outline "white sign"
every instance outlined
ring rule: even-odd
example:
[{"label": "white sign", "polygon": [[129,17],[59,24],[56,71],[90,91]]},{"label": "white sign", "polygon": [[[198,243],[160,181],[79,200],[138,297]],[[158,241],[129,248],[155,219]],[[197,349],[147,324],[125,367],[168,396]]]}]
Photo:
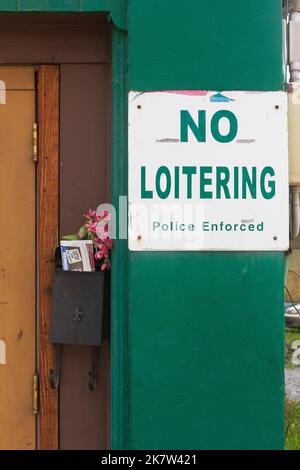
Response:
[{"label": "white sign", "polygon": [[223,92],[185,91],[141,92],[130,91],[129,96],[129,249],[135,251],[147,250],[212,251],[273,250],[284,251],[289,245],[288,149],[287,136],[287,95],[283,92]]}]

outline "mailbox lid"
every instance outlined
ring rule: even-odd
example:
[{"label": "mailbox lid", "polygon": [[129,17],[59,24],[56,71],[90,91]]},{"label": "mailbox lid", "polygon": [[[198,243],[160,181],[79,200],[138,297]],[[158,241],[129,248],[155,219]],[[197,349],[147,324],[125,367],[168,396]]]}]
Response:
[{"label": "mailbox lid", "polygon": [[57,270],[54,275],[53,298],[52,317],[51,342],[57,344],[97,345],[101,345],[103,308],[105,274],[102,272],[80,272]]}]

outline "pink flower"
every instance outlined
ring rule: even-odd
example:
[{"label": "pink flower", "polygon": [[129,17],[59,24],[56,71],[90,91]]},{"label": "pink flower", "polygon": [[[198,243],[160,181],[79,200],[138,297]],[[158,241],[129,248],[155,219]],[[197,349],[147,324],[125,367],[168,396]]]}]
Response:
[{"label": "pink flower", "polygon": [[101,211],[98,215],[100,218],[100,220],[104,219],[108,214],[108,211],[106,210]]},{"label": "pink flower", "polygon": [[110,223],[105,220],[101,220],[103,221],[98,222],[96,229],[97,236],[101,239],[102,239],[101,236],[104,232],[108,232],[106,233],[109,234],[111,227],[111,223]]},{"label": "pink flower", "polygon": [[95,217],[96,213],[96,211],[91,209],[90,208],[86,214],[84,214],[84,217],[88,218],[92,218]]},{"label": "pink flower", "polygon": [[101,211],[98,215],[97,213],[96,218],[98,221],[104,220],[104,219],[108,221],[111,220],[111,214],[106,210]]},{"label": "pink flower", "polygon": [[104,232],[99,235],[99,239],[103,242],[107,240],[109,237],[108,233],[106,232]]},{"label": "pink flower", "polygon": [[109,237],[106,241],[106,245],[110,250],[113,246],[113,242]]},{"label": "pink flower", "polygon": [[102,255],[106,254],[108,251],[108,247],[103,244],[102,245],[98,245],[99,249],[99,253]]},{"label": "pink flower", "polygon": [[97,260],[98,259],[102,259],[104,255],[105,257],[109,256],[109,252],[108,254],[109,248],[103,244],[98,244],[98,249],[95,256]]},{"label": "pink flower", "polygon": [[[90,209],[84,215],[86,220],[84,225],[81,230],[83,234],[83,239],[88,239],[93,240],[94,246],[94,255],[96,260],[101,260],[101,270],[103,271],[111,268],[110,258],[111,254],[111,250],[113,246],[113,242],[110,237],[111,235],[111,213],[107,210],[103,210],[97,214],[96,210]],[[83,229],[86,229],[84,234]]]},{"label": "pink flower", "polygon": [[105,226],[102,224],[98,223],[96,228],[96,232],[98,236],[105,231]]},{"label": "pink flower", "polygon": [[92,220],[88,223],[84,225],[86,226],[88,231],[92,233],[96,233],[97,225],[97,223],[92,221]]}]

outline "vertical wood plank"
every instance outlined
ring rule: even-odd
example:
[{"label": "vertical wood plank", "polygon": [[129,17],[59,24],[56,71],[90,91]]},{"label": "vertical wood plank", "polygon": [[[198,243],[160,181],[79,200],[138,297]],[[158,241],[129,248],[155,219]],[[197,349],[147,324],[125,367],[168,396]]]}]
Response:
[{"label": "vertical wood plank", "polygon": [[43,65],[38,67],[38,124],[39,128],[38,185],[38,240],[39,308],[39,359],[40,381],[40,449],[46,449],[51,450],[58,449],[58,392],[50,388],[49,381],[49,370],[55,366],[55,354],[54,349],[50,342],[50,333],[52,298],[52,289],[54,266],[54,252],[58,243],[59,195],[59,66]]}]

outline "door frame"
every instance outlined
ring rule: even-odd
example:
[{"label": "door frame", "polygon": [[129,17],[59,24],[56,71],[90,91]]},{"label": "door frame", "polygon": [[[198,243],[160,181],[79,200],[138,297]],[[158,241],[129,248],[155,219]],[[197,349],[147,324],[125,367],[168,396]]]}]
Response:
[{"label": "door frame", "polygon": [[55,263],[55,250],[58,244],[59,236],[59,65],[38,65],[37,70],[37,108],[38,142],[37,189],[37,200],[38,260],[38,306],[39,316],[38,321],[39,327],[37,343],[38,347],[39,377],[39,418],[38,441],[40,449],[54,450],[59,448],[59,391],[50,387],[49,376],[49,370],[55,368],[56,359],[54,347],[50,342],[49,336],[51,325],[52,291]]}]

